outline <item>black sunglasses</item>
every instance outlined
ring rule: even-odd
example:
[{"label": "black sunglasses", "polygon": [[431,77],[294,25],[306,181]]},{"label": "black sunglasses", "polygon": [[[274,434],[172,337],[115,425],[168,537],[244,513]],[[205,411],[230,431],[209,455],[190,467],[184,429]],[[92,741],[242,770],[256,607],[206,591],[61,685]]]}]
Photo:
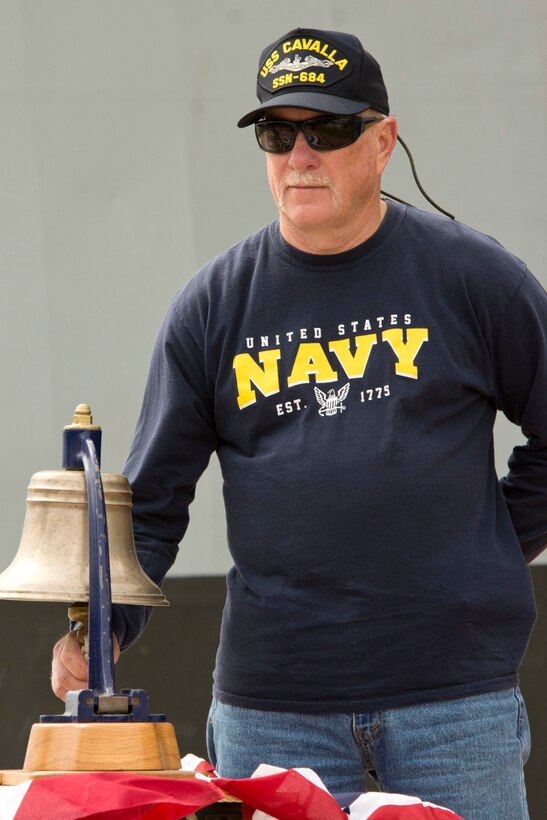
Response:
[{"label": "black sunglasses", "polygon": [[261,149],[270,153],[287,153],[293,149],[298,131],[302,132],[309,146],[315,150],[333,150],[345,147],[355,142],[365,129],[368,124],[380,121],[382,118],[376,117],[364,118],[347,116],[327,116],[313,118],[301,121],[262,120],[255,123],[255,133],[257,141]]}]

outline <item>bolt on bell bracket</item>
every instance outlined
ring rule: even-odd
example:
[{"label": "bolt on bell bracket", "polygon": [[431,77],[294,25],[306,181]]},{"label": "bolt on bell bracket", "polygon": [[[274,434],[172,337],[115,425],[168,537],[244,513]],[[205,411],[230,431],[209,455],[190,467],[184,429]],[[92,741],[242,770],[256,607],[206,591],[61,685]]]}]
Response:
[{"label": "bolt on bell bracket", "polygon": [[150,714],[148,695],[145,690],[125,689],[115,694],[112,630],[112,609],[109,551],[105,498],[100,469],[101,428],[93,425],[90,407],[82,404],[77,406],[72,423],[63,430],[63,469],[84,471],[88,505],[89,567],[89,610],[88,689],[67,692],[64,715],[40,715],[40,723],[77,722],[165,722],[165,714]]}]

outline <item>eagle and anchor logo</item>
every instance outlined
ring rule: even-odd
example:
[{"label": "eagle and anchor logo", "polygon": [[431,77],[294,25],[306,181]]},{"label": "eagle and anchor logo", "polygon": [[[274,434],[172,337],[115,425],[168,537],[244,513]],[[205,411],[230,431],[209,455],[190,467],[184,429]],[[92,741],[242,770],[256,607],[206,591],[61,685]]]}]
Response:
[{"label": "eagle and anchor logo", "polygon": [[343,403],[349,392],[350,384],[348,381],[337,393],[332,387],[327,394],[316,386],[314,388],[315,396],[320,406],[318,412],[320,416],[332,416],[347,409]]}]

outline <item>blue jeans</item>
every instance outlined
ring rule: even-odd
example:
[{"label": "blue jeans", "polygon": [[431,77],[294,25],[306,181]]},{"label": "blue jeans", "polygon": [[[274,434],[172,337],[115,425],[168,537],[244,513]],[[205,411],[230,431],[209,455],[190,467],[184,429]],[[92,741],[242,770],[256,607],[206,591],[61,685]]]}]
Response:
[{"label": "blue jeans", "polygon": [[360,714],[308,714],[262,711],[227,705],[214,700],[209,714],[207,739],[209,758],[222,777],[248,777],[261,762],[286,768],[307,767],[315,770],[332,793],[365,792],[365,773],[373,777],[381,791],[415,796],[451,809],[467,820],[528,820],[523,768],[529,754],[530,737],[525,705],[518,688],[472,696]]}]

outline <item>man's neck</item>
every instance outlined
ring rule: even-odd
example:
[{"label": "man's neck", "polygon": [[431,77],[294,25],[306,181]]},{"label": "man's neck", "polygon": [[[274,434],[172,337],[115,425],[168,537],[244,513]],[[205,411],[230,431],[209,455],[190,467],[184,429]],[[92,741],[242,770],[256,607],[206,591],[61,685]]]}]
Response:
[{"label": "man's neck", "polygon": [[280,213],[280,228],[283,238],[291,245],[304,252],[321,255],[337,254],[354,248],[366,241],[378,230],[387,210],[385,201],[378,199],[377,207],[366,213],[360,221],[344,226],[340,229],[335,228],[327,229],[321,225],[312,229],[308,228],[302,229],[292,223],[284,214]]}]

